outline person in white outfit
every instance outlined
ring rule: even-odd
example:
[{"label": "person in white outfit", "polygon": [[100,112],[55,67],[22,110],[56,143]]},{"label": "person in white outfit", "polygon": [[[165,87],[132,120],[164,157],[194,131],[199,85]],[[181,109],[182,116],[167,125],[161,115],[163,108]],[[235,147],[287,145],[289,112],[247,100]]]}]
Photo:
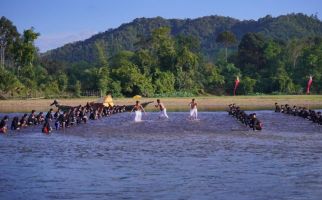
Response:
[{"label": "person in white outfit", "polygon": [[197,110],[197,102],[196,104],[195,99],[191,99],[193,100],[189,103],[190,109],[190,119],[193,120],[197,120],[198,111]]},{"label": "person in white outfit", "polygon": [[157,105],[155,105],[155,107],[160,109],[160,114],[159,118],[169,118],[167,114],[166,109],[163,103],[160,102],[160,99],[157,99]]},{"label": "person in white outfit", "polygon": [[145,114],[145,111],[143,107],[142,106],[139,101],[136,101],[136,103],[131,111],[131,112],[135,111],[135,117],[134,121],[137,122],[143,121],[142,120],[142,110]]}]

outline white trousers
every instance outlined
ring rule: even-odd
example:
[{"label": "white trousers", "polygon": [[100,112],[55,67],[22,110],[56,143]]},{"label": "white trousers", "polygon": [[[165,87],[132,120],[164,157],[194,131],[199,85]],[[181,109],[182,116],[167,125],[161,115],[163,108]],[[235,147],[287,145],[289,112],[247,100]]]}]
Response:
[{"label": "white trousers", "polygon": [[197,119],[197,117],[198,113],[197,108],[193,108],[195,109],[190,109],[190,118],[193,119]]},{"label": "white trousers", "polygon": [[142,112],[138,110],[139,111],[135,111],[135,120],[133,121],[138,122],[142,120]]},{"label": "white trousers", "polygon": [[167,114],[165,107],[161,112],[160,110],[160,118],[166,117],[164,118],[169,118]]}]

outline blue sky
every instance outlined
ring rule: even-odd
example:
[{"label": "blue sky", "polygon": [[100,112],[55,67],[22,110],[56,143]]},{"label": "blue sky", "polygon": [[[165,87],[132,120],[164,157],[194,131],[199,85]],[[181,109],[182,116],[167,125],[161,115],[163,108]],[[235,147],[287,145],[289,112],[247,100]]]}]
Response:
[{"label": "blue sky", "polygon": [[11,20],[17,27],[20,32],[33,26],[41,35],[35,44],[43,51],[61,46],[69,42],[85,39],[96,33],[105,31],[110,28],[115,28],[124,23],[130,22],[136,18],[141,17],[151,17],[160,16],[166,18],[178,18],[182,19],[189,18],[195,18],[210,15],[230,16],[239,19],[254,19],[256,20],[269,14],[273,16],[284,14],[301,12],[309,15],[316,14],[322,20],[322,0],[221,0],[223,1],[215,0],[0,0],[0,16],[4,16]]}]

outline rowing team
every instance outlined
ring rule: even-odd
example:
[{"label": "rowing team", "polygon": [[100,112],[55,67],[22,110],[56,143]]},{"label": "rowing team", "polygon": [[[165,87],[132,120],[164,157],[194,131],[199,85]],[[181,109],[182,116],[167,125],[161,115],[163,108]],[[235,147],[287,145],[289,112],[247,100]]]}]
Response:
[{"label": "rowing team", "polygon": [[[33,116],[27,119],[27,114],[25,114],[23,118],[25,122],[19,122],[18,117],[14,117],[11,129],[16,130],[23,126],[22,124],[26,123],[26,126],[33,124],[39,124],[43,122],[44,121],[45,123],[42,130],[45,134],[51,131],[51,129],[49,121],[51,121],[52,117],[51,115],[52,109],[51,109],[45,117],[42,114],[42,112],[39,114],[41,121],[35,120],[39,118],[37,117],[39,116],[35,116],[35,111],[33,110],[31,115],[29,116]],[[143,107],[140,103],[138,100],[131,111],[135,111],[136,116],[135,117],[135,121],[137,122],[142,120],[142,111],[145,112],[144,108]],[[189,104],[190,108],[190,119],[192,120],[196,120],[197,118],[197,104],[193,98],[192,100]],[[157,103],[154,107],[159,108],[160,112],[160,118],[169,118],[166,111],[166,108],[163,103],[161,103],[160,99],[157,99]],[[7,123],[9,119],[9,117],[8,116],[4,116],[0,123],[0,133],[6,133],[8,128],[7,127]],[[64,124],[64,120],[62,119],[65,119],[67,114],[64,112],[65,113],[59,115],[55,124],[57,130],[58,123],[57,122],[63,121],[60,123]],[[14,128],[15,121],[17,126],[15,127]],[[50,115],[49,118],[47,115]],[[91,120],[91,116],[90,114],[90,118]],[[20,123],[20,127],[18,124]]]},{"label": "rowing team", "polygon": [[279,103],[275,103],[275,112],[278,112],[295,116],[298,116],[311,121],[320,125],[322,125],[322,114],[320,111],[316,111],[309,109],[308,109],[305,107],[298,107],[294,105],[292,108],[289,104],[281,105],[277,104]]},{"label": "rowing team", "polygon": [[[136,102],[131,112],[135,111],[135,117],[134,121],[137,122],[143,121],[142,120],[142,112],[146,113],[143,107],[138,100]],[[189,119],[192,120],[197,120],[198,118],[197,104],[194,98],[192,101],[188,104],[190,108],[190,114]],[[160,110],[160,113],[159,118],[164,118],[168,119],[169,118],[167,114],[166,108],[163,103],[161,103],[160,99],[157,99],[157,104],[154,106]]]},{"label": "rowing team", "polygon": [[255,131],[256,130],[262,130],[263,126],[263,123],[257,118],[256,113],[246,114],[247,113],[239,108],[241,107],[234,105],[236,104],[231,104],[227,106],[229,107],[228,114],[233,116],[242,123],[251,128]]}]

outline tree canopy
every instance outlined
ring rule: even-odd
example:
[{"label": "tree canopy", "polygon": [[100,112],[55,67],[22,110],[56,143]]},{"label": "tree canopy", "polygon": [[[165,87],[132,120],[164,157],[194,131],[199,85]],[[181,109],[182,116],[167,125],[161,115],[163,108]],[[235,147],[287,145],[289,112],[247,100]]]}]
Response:
[{"label": "tree canopy", "polygon": [[[80,96],[83,91],[96,91],[103,96],[108,90],[115,96],[132,96],[138,94],[149,97],[172,96],[188,96],[204,94],[225,95],[232,95],[235,77],[240,76],[240,87],[236,94],[253,94],[257,93],[274,94],[278,93],[289,94],[303,94],[309,76],[313,76],[312,93],[322,93],[322,40],[320,27],[322,23],[313,18],[299,14],[288,16],[287,24],[284,15],[277,18],[266,17],[256,21],[241,21],[216,16],[187,21],[173,20],[165,20],[161,18],[136,20],[132,23],[121,26],[118,30],[108,31],[95,36],[91,39],[73,44],[69,44],[64,47],[41,55],[33,43],[39,35],[34,28],[26,29],[21,35],[11,21],[3,17],[0,21],[0,37],[2,53],[1,59],[2,65],[0,69],[0,95],[8,97],[24,94],[29,95],[36,92],[48,97],[57,95]],[[257,27],[266,27],[271,29],[272,22],[278,27],[288,27],[283,34],[295,36],[291,38],[273,37],[277,30],[265,31]],[[311,22],[309,26],[321,34],[314,35],[312,31],[302,35],[289,27],[304,25],[307,29],[307,22]],[[234,30],[219,32],[218,28],[211,27],[198,32],[197,26],[204,27],[215,19],[217,25],[227,24],[222,30]],[[147,33],[134,31],[138,24],[148,26],[151,32]],[[116,38],[120,35],[130,41],[137,41],[134,43],[124,44]],[[236,28],[246,23],[252,31],[248,32]],[[222,46],[230,49],[223,59]],[[208,53],[212,53],[213,57],[209,59]],[[210,43],[204,44],[205,38]],[[108,37],[113,34],[113,40]]]}]

